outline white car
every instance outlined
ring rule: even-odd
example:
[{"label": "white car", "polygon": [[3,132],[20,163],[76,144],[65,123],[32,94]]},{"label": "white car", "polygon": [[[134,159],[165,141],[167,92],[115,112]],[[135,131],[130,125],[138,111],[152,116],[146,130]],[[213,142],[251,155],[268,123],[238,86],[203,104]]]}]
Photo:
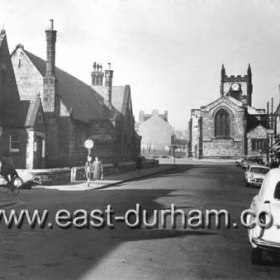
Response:
[{"label": "white car", "polygon": [[246,223],[248,227],[248,236],[252,247],[251,260],[253,264],[258,264],[262,263],[264,250],[269,250],[275,253],[280,253],[280,168],[274,168],[268,172],[258,193],[253,199],[249,211],[251,212],[247,216]]},{"label": "white car", "polygon": [[266,174],[267,174],[270,169],[268,167],[261,165],[254,164],[249,166],[245,172],[245,175],[244,180],[247,188],[248,187],[253,185],[256,186],[261,186]]}]

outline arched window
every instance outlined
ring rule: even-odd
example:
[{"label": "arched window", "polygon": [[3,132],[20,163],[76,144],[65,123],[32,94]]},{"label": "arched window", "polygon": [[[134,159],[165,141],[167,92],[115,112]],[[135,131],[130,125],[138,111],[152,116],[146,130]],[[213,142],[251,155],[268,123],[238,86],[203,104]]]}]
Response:
[{"label": "arched window", "polygon": [[230,116],[227,110],[223,109],[219,109],[215,116],[215,137],[220,137],[225,138],[230,137]]}]

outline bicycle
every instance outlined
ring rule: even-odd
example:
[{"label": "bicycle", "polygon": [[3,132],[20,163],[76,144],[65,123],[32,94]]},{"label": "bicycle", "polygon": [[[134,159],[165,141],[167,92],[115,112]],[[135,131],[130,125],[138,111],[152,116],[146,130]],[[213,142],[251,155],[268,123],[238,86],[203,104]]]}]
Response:
[{"label": "bicycle", "polygon": [[6,184],[4,184],[0,185],[0,192],[3,194],[8,194],[8,192],[10,192],[14,195],[18,195],[20,191],[20,188],[23,184],[23,180],[19,177],[15,177],[10,180],[5,180],[5,177],[4,179],[6,182]]}]

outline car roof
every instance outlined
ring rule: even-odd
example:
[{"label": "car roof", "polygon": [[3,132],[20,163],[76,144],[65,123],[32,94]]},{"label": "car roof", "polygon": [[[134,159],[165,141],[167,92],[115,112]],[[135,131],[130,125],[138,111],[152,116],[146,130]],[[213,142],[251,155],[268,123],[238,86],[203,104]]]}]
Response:
[{"label": "car roof", "polygon": [[269,200],[274,199],[274,196],[275,188],[278,182],[280,182],[280,168],[272,168],[266,175],[264,181],[259,192],[259,195],[265,200]]},{"label": "car roof", "polygon": [[266,166],[258,164],[253,164],[255,165],[250,165],[250,168],[255,167],[267,169],[270,169]]}]

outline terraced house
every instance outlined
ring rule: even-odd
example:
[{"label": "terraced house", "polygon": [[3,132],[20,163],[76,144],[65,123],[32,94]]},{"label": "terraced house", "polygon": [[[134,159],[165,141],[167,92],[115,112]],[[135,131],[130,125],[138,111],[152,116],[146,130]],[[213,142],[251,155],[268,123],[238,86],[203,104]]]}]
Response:
[{"label": "terraced house", "polygon": [[[88,85],[66,72],[58,68],[55,63],[57,31],[53,27],[53,23],[51,19],[49,29],[46,30],[46,42],[47,56],[45,60],[26,50],[22,44],[18,45],[12,53],[11,58],[22,111],[26,115],[25,124],[29,129],[26,137],[27,147],[21,147],[27,153],[26,157],[32,158],[32,160],[25,160],[25,166],[18,166],[23,168],[61,167],[68,166],[83,165],[86,159],[87,151],[84,146],[84,141],[90,137],[95,143],[92,154],[100,157],[104,163],[116,163],[122,161],[135,160],[140,148],[140,140],[135,131],[130,88],[129,86],[113,87],[113,73],[111,69],[105,71],[105,83],[98,83],[99,93],[92,86]],[[23,143],[21,137],[18,142]]]}]

